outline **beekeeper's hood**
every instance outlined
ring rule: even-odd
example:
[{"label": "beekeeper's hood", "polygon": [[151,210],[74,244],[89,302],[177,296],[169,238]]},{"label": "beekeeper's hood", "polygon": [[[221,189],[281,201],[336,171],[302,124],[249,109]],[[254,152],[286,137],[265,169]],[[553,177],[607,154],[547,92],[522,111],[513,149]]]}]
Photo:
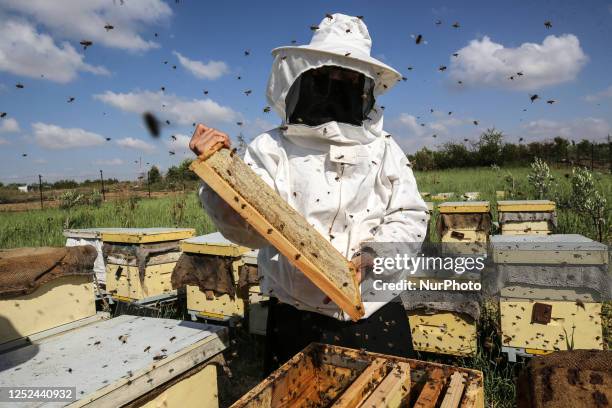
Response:
[{"label": "beekeeper's hood", "polygon": [[[370,91],[374,99],[393,87],[401,79],[401,75],[391,67],[370,56],[372,41],[365,24],[360,18],[339,14],[334,14],[323,19],[308,45],[279,47],[272,51],[274,60],[267,91],[268,102],[278,113],[287,129],[284,135],[315,138],[323,138],[341,143],[367,143],[382,134],[382,110],[376,107],[368,112],[362,125],[351,124],[332,121],[326,124],[311,126],[289,123],[289,117],[296,106],[298,93],[293,86],[299,78],[300,81],[317,68],[333,66],[357,72],[365,75],[365,93]],[[299,77],[306,73],[304,77]]]}]

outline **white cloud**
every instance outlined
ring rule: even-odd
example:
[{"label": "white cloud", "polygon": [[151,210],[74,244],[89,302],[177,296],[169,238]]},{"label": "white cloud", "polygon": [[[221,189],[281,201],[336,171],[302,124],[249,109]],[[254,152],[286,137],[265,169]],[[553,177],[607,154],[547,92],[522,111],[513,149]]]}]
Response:
[{"label": "white cloud", "polygon": [[6,118],[8,119],[0,120],[0,133],[9,133],[21,131],[18,122],[13,118]]},{"label": "white cloud", "polygon": [[599,92],[593,94],[585,95],[584,99],[589,102],[596,102],[605,99],[612,98],[612,85],[609,86],[609,87]]},{"label": "white cloud", "polygon": [[101,135],[78,128],[63,128],[55,125],[38,122],[32,124],[35,142],[42,147],[50,149],[65,149],[79,147],[89,147],[103,144],[105,139]]},{"label": "white cloud", "polygon": [[189,148],[189,143],[192,137],[187,135],[181,134],[174,134],[175,140],[171,138],[168,139],[164,142],[168,150],[172,151],[176,154],[183,157],[194,157],[193,154]]},{"label": "white cloud", "polygon": [[604,119],[588,117],[589,118],[582,118],[566,121],[558,121],[542,119],[529,122],[522,127],[530,135],[540,138],[553,138],[559,136],[570,139],[579,140],[585,139],[592,140],[600,140],[604,138],[610,133],[612,128],[608,122]]},{"label": "white cloud", "polygon": [[195,99],[189,100],[183,99],[172,94],[167,94],[161,91],[156,92],[144,91],[125,93],[116,93],[109,90],[104,93],[94,95],[94,98],[108,104],[127,112],[142,113],[148,111],[157,112],[161,120],[169,120],[183,125],[187,125],[191,126],[193,122],[201,122],[213,125],[221,123],[227,123],[235,121],[239,116],[235,111],[228,107],[222,106],[210,99]]},{"label": "white cloud", "polygon": [[14,20],[9,20],[0,23],[0,71],[5,71],[17,75],[39,78],[43,75],[45,79],[61,83],[66,83],[74,79],[79,71],[89,72],[95,74],[109,74],[105,67],[93,66],[84,62],[84,56],[80,54],[67,42],[57,45],[49,35],[37,32],[35,28],[28,23]]},{"label": "white cloud", "polygon": [[[460,57],[452,57],[449,72],[451,77],[454,81],[461,80],[465,86],[476,86],[480,85],[501,87],[520,90],[533,90],[573,80],[588,60],[588,56],[584,53],[576,36],[571,34],[565,34],[557,37],[553,35],[547,36],[541,44],[531,43],[524,43],[516,48],[510,48],[498,43],[493,42],[488,36],[470,41],[469,45],[457,51]],[[516,72],[522,72],[524,76],[518,76]],[[514,80],[510,80],[509,76],[514,76]]]},{"label": "white cloud", "polygon": [[140,139],[133,138],[131,137],[127,137],[116,141],[117,145],[121,146],[121,147],[133,149],[140,150],[147,152],[151,152],[155,150],[155,146],[152,145]]},{"label": "white cloud", "polygon": [[[101,44],[105,46],[135,51],[146,50],[160,46],[153,41],[144,39],[139,32],[149,30],[150,26],[166,22],[172,14],[171,8],[161,0],[140,0],[136,1],[128,0],[123,1],[117,0],[30,0],[26,1],[16,0],[0,0],[0,7],[27,15],[46,27],[55,35],[75,41],[88,40],[93,41],[94,45]],[[115,28],[108,31],[104,28],[108,23]]]},{"label": "white cloud", "polygon": [[118,158],[113,158],[115,159],[102,160],[98,160],[94,161],[94,164],[108,166],[115,166],[124,164],[124,161]]},{"label": "white cloud", "polygon": [[216,61],[212,60],[207,63],[204,63],[200,61],[189,59],[176,51],[172,53],[177,56],[180,64],[197,78],[214,80],[229,72],[229,69],[226,63],[222,61]]},{"label": "white cloud", "polygon": [[6,138],[0,137],[0,145],[6,145],[10,144],[10,140],[9,142]]}]

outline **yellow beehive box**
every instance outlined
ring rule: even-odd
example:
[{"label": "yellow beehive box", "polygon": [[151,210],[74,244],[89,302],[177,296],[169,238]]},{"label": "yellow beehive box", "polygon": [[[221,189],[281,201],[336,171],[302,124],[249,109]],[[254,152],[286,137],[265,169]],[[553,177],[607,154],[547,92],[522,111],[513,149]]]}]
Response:
[{"label": "yellow beehive box", "polygon": [[511,200],[507,201],[498,201],[497,205],[499,221],[502,235],[548,235],[553,233],[553,225],[556,225],[555,212],[555,202],[547,200]]},{"label": "yellow beehive box", "polygon": [[507,200],[503,201],[498,201],[497,206],[498,212],[550,212],[555,211],[555,202],[547,200]]},{"label": "yellow beehive box", "polygon": [[517,236],[505,235],[492,237],[493,260],[496,264],[500,298],[500,321],[502,332],[502,350],[508,354],[510,361],[516,361],[516,356],[533,356],[560,350],[577,349],[603,349],[601,310],[601,300],[608,295],[607,246],[577,234],[557,234],[544,236]]},{"label": "yellow beehive box", "polygon": [[93,246],[67,248],[59,247],[19,248],[0,251],[0,344],[5,344],[31,336],[39,337],[44,332],[55,330],[61,326],[66,326],[90,317],[96,314],[94,285],[93,280],[93,267],[97,252]]},{"label": "yellow beehive box", "polygon": [[144,301],[161,296],[173,296],[177,293],[172,289],[171,274],[180,255],[179,241],[194,235],[195,230],[186,228],[124,228],[107,231],[102,231],[103,249],[106,262],[106,290],[114,299],[127,302],[138,301]]},{"label": "yellow beehive box", "polygon": [[461,356],[468,356],[472,355],[476,352],[477,344],[476,340],[477,326],[473,319],[464,314],[452,312],[440,312],[433,314],[427,314],[416,311],[407,312],[410,324],[413,345],[414,349],[418,351]]},{"label": "yellow beehive box", "polygon": [[[187,291],[187,308],[192,317],[199,317],[207,319],[220,320],[240,319],[244,318],[251,291],[259,291],[259,287],[251,286],[246,294],[239,293],[233,298],[226,294],[219,296],[207,296],[196,285],[186,285]],[[181,242],[181,248],[184,253],[197,255],[226,257],[232,260],[231,266],[234,285],[239,281],[240,268],[246,265],[257,266],[257,251],[253,251],[249,248],[235,244],[225,238],[218,232],[188,239]]]},{"label": "yellow beehive box", "polygon": [[0,299],[0,344],[8,342],[95,315],[96,311],[94,287],[91,276],[74,275],[61,277],[48,282],[29,294],[8,299]]},{"label": "yellow beehive box", "polygon": [[[471,201],[467,202],[445,202],[438,205],[440,216],[438,220],[437,226],[440,237],[442,243],[484,243],[488,242],[488,235],[491,227],[490,210],[490,205],[488,201]],[[466,251],[471,251],[467,247]]]}]

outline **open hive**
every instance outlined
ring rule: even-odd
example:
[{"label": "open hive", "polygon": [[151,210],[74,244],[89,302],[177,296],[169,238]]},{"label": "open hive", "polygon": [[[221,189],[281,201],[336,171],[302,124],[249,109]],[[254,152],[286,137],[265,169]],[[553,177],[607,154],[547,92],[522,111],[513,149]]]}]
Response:
[{"label": "open hive", "polygon": [[493,257],[496,270],[495,280],[500,298],[500,319],[502,334],[502,350],[508,354],[510,361],[515,361],[517,355],[528,356],[543,354],[558,350],[579,349],[603,349],[601,306],[603,300],[610,300],[610,278],[608,274],[608,251],[607,246],[577,234],[556,234],[550,235],[513,236],[503,235],[491,237]]},{"label": "open hive", "polygon": [[486,243],[491,229],[491,224],[490,206],[488,201],[469,201],[467,202],[445,202],[438,205],[438,209],[440,214],[437,223],[437,229],[442,243]]},{"label": "open hive", "polygon": [[179,241],[193,236],[196,230],[180,228],[125,228],[102,232],[103,249],[106,265],[106,290],[114,299],[127,302],[138,301],[144,301],[177,294],[172,288],[171,279],[171,274],[180,255],[180,248]]},{"label": "open hive", "polygon": [[0,354],[0,384],[7,387],[23,388],[25,383],[28,387],[74,387],[71,400],[46,404],[39,402],[28,401],[19,405],[27,407],[41,406],[134,407],[218,407],[218,398],[216,365],[224,363],[221,354],[227,347],[227,329],[222,327],[176,320],[123,315],[111,319],[91,323],[23,347]]},{"label": "open hive", "polygon": [[96,315],[94,286],[92,280],[93,266],[96,255],[94,247],[56,248],[44,247],[42,248],[25,248],[0,251],[0,344],[7,344]]},{"label": "open hive", "polygon": [[219,145],[194,162],[189,166],[196,174],[262,236],[318,287],[340,308],[356,322],[364,313],[355,267],[300,214],[284,200],[267,184],[237,155]]},{"label": "open hive", "polygon": [[263,299],[258,299],[260,291],[257,279],[257,251],[235,244],[226,239],[220,232],[191,238],[181,241],[182,254],[174,269],[172,281],[174,287],[186,285],[187,308],[192,317],[234,322],[234,320],[244,318],[252,302],[258,303]]},{"label": "open hive", "polygon": [[555,202],[547,200],[513,200],[509,201],[497,201],[498,218],[502,235],[547,235],[552,234],[557,222],[556,219]]},{"label": "open hive", "polygon": [[443,407],[484,407],[483,377],[480,371],[361,351],[335,346],[313,343],[282,366],[236,402],[231,408],[304,407],[391,407],[410,406],[426,408]]}]

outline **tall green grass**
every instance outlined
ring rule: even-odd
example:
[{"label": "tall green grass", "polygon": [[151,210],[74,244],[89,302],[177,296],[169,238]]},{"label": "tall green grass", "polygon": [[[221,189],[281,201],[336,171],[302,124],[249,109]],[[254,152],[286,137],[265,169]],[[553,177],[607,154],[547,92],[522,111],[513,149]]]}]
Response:
[{"label": "tall green grass", "polygon": [[[215,230],[214,226],[199,204],[195,191],[170,197],[147,199],[138,199],[134,197],[102,204],[100,208],[84,205],[65,210],[59,209],[34,210],[26,212],[0,212],[0,248],[9,248],[25,246],[62,246],[65,241],[61,231],[66,228],[116,227],[194,227],[199,235]],[[505,179],[510,173],[514,180],[514,186],[507,199],[533,199],[535,195],[527,180],[528,168],[475,168],[473,169],[457,169],[422,172],[415,172],[419,190],[432,193],[453,192],[458,196],[468,191],[477,191],[481,193],[481,199],[490,201],[494,219],[496,219],[495,209],[496,191],[507,190],[511,187]],[[596,239],[596,230],[582,216],[561,205],[558,208],[558,233],[578,233]],[[550,198],[555,200],[555,194],[565,198],[570,194],[569,169],[553,169],[556,184]],[[596,174],[600,187],[611,205],[612,201],[612,176],[608,174]],[[436,242],[435,225],[437,210],[431,220],[431,239]],[[608,211],[607,228],[612,224],[612,212]]]},{"label": "tall green grass", "polygon": [[66,210],[56,208],[23,212],[0,212],[0,248],[9,248],[29,246],[63,246],[65,242],[62,232],[67,228],[122,227],[187,227],[196,229],[197,234],[205,234],[215,230],[214,226],[207,215],[201,207],[195,192],[168,197],[151,199],[139,199],[131,198],[102,204],[99,208],[90,206],[79,206]]}]

